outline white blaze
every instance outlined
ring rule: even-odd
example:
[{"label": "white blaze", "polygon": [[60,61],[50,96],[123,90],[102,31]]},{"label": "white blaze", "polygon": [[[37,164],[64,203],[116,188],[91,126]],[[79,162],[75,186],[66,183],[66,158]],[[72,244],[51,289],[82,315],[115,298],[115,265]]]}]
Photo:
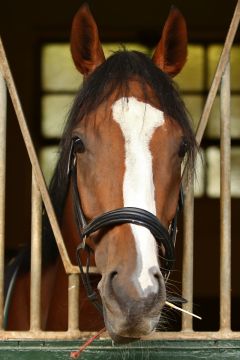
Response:
[{"label": "white blaze", "polygon": [[[123,185],[123,198],[125,207],[138,207],[156,214],[155,195],[155,190],[153,181],[152,162],[152,157],[149,145],[155,129],[164,124],[164,119],[163,112],[149,104],[139,101],[133,97],[121,98],[114,103],[112,108],[113,118],[120,126],[125,140],[125,171]],[[149,269],[153,267],[158,267],[156,243],[150,231],[143,227],[131,224],[131,228],[135,239],[138,258],[137,263],[137,275],[140,286],[143,292],[149,287],[153,287],[153,279],[150,275]]]}]

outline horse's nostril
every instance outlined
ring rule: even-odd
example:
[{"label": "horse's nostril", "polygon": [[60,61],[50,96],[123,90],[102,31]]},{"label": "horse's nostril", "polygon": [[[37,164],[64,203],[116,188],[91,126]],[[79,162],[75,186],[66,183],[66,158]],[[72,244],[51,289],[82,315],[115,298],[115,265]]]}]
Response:
[{"label": "horse's nostril", "polygon": [[110,281],[111,281],[117,276],[118,272],[116,271],[112,271],[110,274]]},{"label": "horse's nostril", "polygon": [[161,278],[161,276],[162,276],[160,271],[159,270],[155,270],[153,273],[153,275],[159,282]]},{"label": "horse's nostril", "polygon": [[154,268],[153,267],[150,271],[150,272],[152,276],[152,280],[153,279],[155,283],[156,280],[156,283],[155,284],[159,286],[161,282],[161,273],[158,269]]},{"label": "horse's nostril", "polygon": [[155,279],[159,282],[160,280],[160,274],[158,273],[154,273],[153,275]]}]

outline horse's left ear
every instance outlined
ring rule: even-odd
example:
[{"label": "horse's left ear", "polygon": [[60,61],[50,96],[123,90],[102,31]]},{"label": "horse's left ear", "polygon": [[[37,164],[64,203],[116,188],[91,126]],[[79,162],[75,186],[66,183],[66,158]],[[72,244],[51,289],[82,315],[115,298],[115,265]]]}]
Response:
[{"label": "horse's left ear", "polygon": [[71,51],[74,62],[76,67],[82,74],[86,76],[92,72],[100,65],[105,61],[105,57],[100,41],[97,26],[89,8],[85,2],[80,8],[76,14],[73,20],[71,34]]},{"label": "horse's left ear", "polygon": [[162,36],[156,48],[152,59],[155,64],[163,71],[173,77],[179,73],[183,67],[186,61],[187,55],[187,31],[185,19],[181,13],[176,7],[172,7],[163,29]]}]

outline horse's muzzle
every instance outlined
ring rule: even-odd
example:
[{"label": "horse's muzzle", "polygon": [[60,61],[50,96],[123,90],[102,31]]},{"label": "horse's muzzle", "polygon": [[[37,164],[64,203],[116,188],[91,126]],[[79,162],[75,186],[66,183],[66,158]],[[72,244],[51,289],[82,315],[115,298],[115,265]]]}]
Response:
[{"label": "horse's muzzle", "polygon": [[[125,275],[118,273],[114,277],[105,275],[99,283],[99,289],[102,299],[105,324],[110,335],[115,342],[124,343],[139,339],[143,336],[149,335],[153,331],[154,331],[159,321],[162,309],[166,299],[166,291],[163,277],[159,278],[158,284],[153,291],[141,296],[138,291],[137,281],[132,281],[132,279],[127,279]],[[124,286],[121,285],[124,281]]]}]

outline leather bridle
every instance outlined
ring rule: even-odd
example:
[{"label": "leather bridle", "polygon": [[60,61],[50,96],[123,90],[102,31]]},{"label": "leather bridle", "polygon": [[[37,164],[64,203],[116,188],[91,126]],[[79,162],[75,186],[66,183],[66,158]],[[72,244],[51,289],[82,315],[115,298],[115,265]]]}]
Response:
[{"label": "leather bridle", "polygon": [[[90,254],[94,251],[86,242],[87,238],[97,231],[127,223],[145,227],[151,232],[157,243],[163,245],[165,252],[164,259],[160,260],[165,263],[162,267],[165,280],[167,279],[174,262],[174,249],[177,230],[177,222],[178,214],[183,205],[183,199],[182,188],[181,188],[177,210],[175,215],[168,230],[164,227],[155,215],[143,209],[134,207],[124,207],[106,212],[99,216],[98,216],[88,223],[87,222],[82,209],[80,196],[77,184],[77,162],[76,160],[78,152],[83,152],[82,147],[82,140],[76,136],[72,138],[68,162],[68,176],[71,176],[72,183],[74,211],[78,230],[81,242],[77,248],[77,259],[82,280],[89,299],[102,314],[102,306],[97,294],[93,289],[89,278]],[[86,252],[87,256],[86,267],[86,271],[84,271],[81,256],[82,251]]]}]

